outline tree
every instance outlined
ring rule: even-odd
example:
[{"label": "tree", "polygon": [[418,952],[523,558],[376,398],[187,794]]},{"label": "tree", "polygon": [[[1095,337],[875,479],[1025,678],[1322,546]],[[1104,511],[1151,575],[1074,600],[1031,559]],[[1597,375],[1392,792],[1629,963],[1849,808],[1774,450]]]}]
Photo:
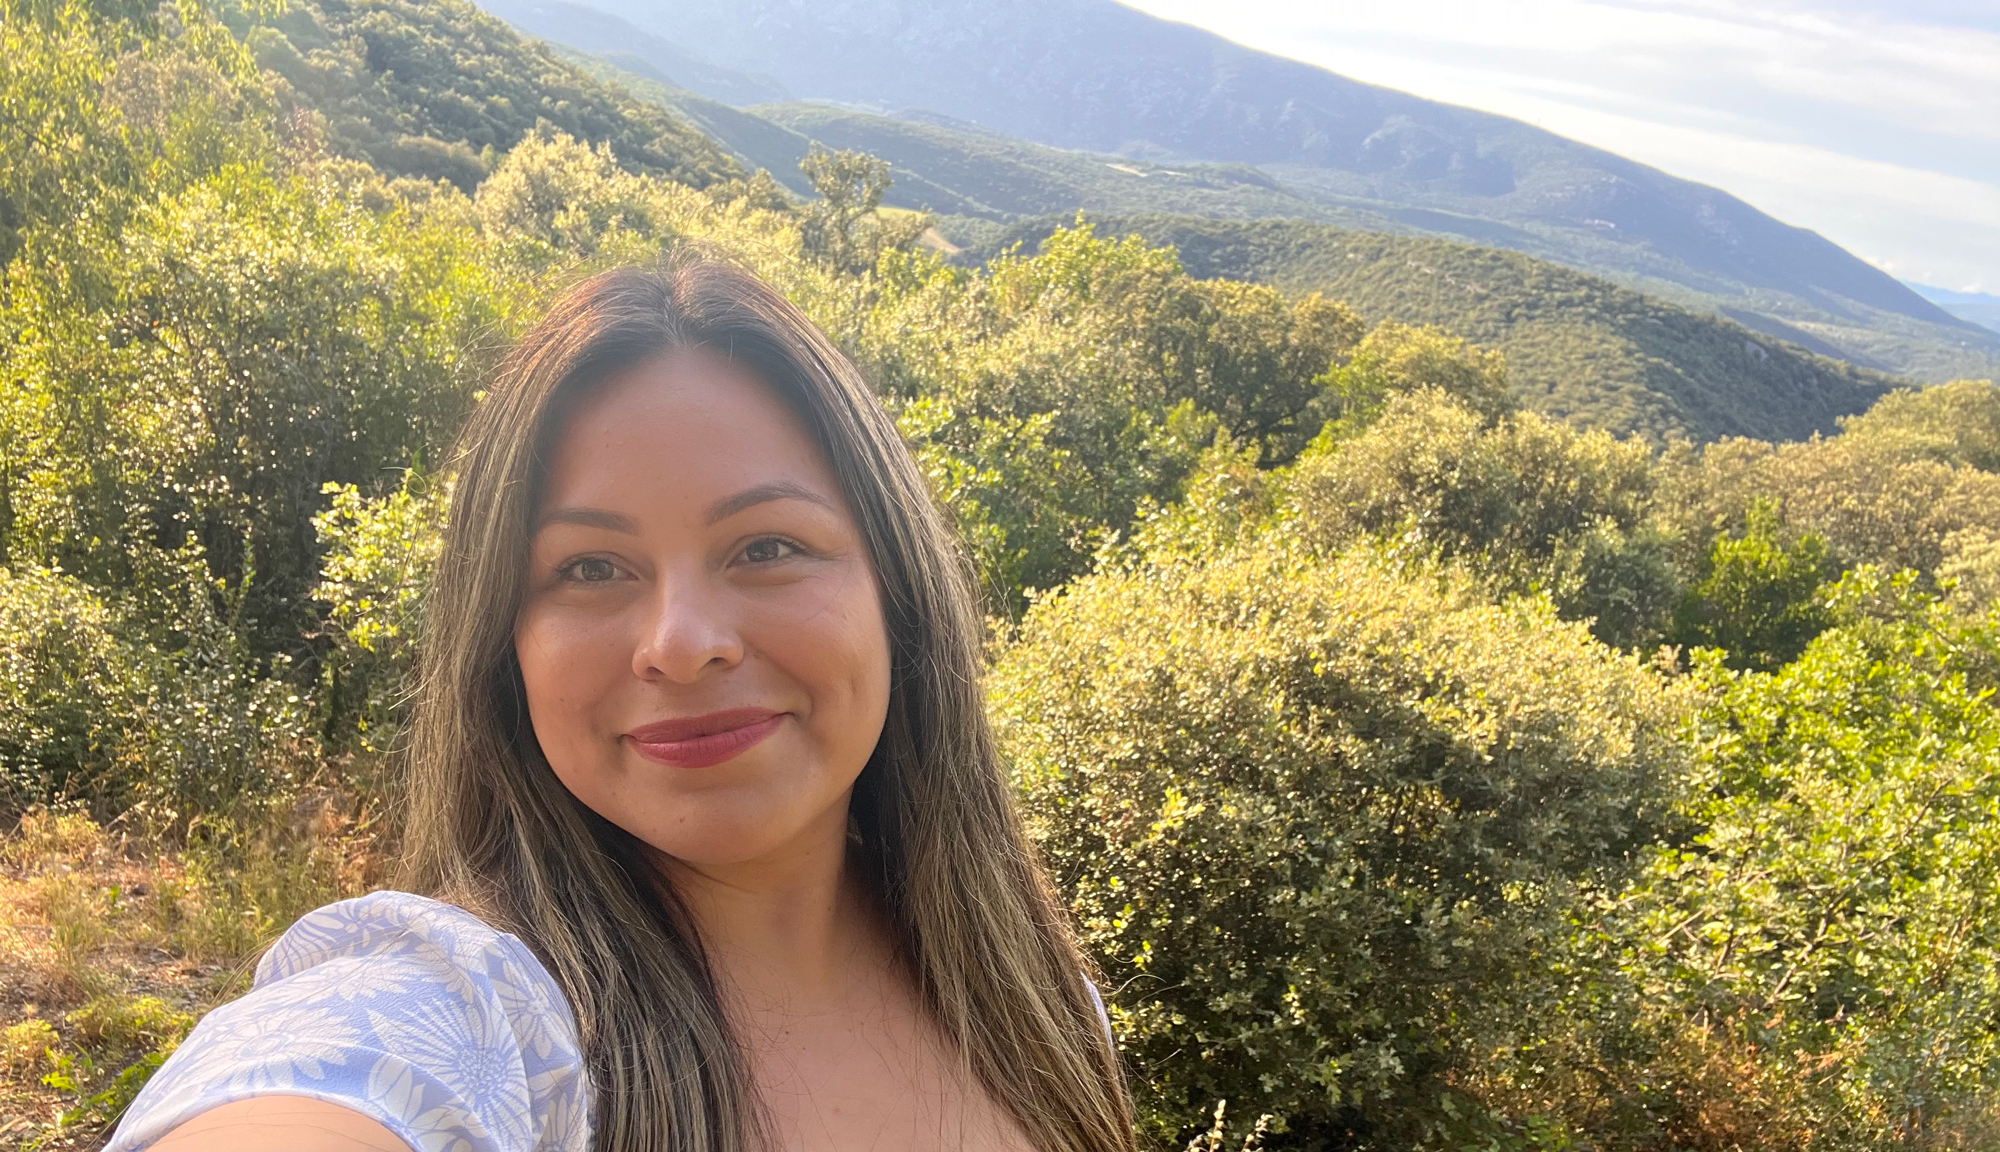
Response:
[{"label": "tree", "polygon": [[822,199],[809,205],[800,226],[805,254],[841,272],[856,274],[873,270],[884,252],[906,250],[931,226],[930,218],[919,213],[885,217],[880,202],[891,183],[889,163],[859,151],[829,151],[814,143],[799,167]]},{"label": "tree", "polygon": [[[1993,705],[2000,640],[1992,626],[1955,620],[1909,579],[1864,571],[1830,592],[1838,623],[1776,673],[1730,672],[1711,661],[1697,667],[1711,694],[1692,739],[1698,755],[1682,815],[1697,830],[1686,842],[1650,848],[1645,874],[1599,918],[1621,970],[1617,994],[1652,1018],[1653,1038],[1614,1040],[1604,1049],[1632,1062],[1616,1079],[1629,1102],[1643,1100],[1667,1138],[1684,1147],[1718,1146],[1713,1124],[1746,1101],[1771,1121],[1742,1134],[1769,1148],[1974,1147],[1993,1121],[1993,1089],[2000,1084],[2000,1047],[1990,1023],[2000,1008],[2000,920],[1993,907],[2000,864],[2000,712]],[[1689,1059],[1701,1045],[1721,1055],[1713,1066]]]},{"label": "tree", "polygon": [[1568,619],[1588,619],[1604,641],[1635,648],[1658,640],[1679,590],[1667,538],[1653,518],[1655,471],[1651,450],[1638,437],[1618,441],[1602,431],[1584,432],[1532,412],[1490,413],[1467,407],[1439,388],[1388,394],[1371,425],[1335,424],[1280,482],[1301,531],[1332,550],[1359,536],[1371,536],[1406,554],[1454,561],[1483,576],[1496,594],[1546,593]]},{"label": "tree", "polygon": [[1129,532],[1136,518],[1175,500],[1201,453],[1222,434],[1267,464],[1292,459],[1319,427],[1320,377],[1353,347],[1362,327],[1349,309],[1315,295],[1292,301],[1270,288],[1196,280],[1186,275],[1172,251],[1125,239],[1102,238],[1082,225],[1054,232],[1035,254],[996,258],[981,275],[958,274],[934,258],[914,253],[882,261],[876,300],[850,344],[888,397],[970,536],[979,541],[989,584],[1011,612],[1020,610],[1024,588],[1051,588],[1088,569],[1101,548]]},{"label": "tree", "polygon": [[[492,298],[446,292],[465,233],[435,230],[421,215],[375,212],[335,180],[236,169],[146,206],[115,241],[102,241],[81,252],[89,263],[15,277],[17,292],[0,321],[18,335],[0,355],[0,376],[13,392],[0,445],[9,557],[61,568],[95,584],[124,589],[169,642],[192,598],[230,602],[236,631],[256,653],[309,655],[320,544],[310,524],[329,481],[376,486],[413,462],[441,454],[467,408],[470,376],[485,365],[476,333],[493,322]],[[104,287],[102,307],[67,290],[67,281],[84,273]]]},{"label": "tree", "polygon": [[1751,506],[1743,536],[1719,536],[1712,542],[1705,566],[1695,574],[1674,617],[1669,641],[1683,646],[1723,649],[1728,666],[1770,672],[1794,660],[1814,638],[1833,622],[1822,588],[1839,574],[1821,537],[1809,532],[1783,536],[1776,504],[1762,499]]},{"label": "tree", "polygon": [[1504,359],[1499,352],[1481,350],[1437,327],[1415,327],[1387,320],[1369,332],[1346,363],[1329,370],[1324,383],[1336,403],[1329,415],[1340,416],[1352,429],[1366,426],[1393,396],[1428,390],[1437,391],[1489,421],[1515,406],[1507,390]]},{"label": "tree", "polygon": [[1760,498],[1772,499],[1786,532],[1813,532],[1822,538],[1834,563],[1843,569],[1872,563],[1892,570],[1915,569],[1929,582],[1955,555],[1947,540],[1968,544],[1982,536],[2000,539],[2000,474],[1980,466],[1999,450],[1987,444],[2000,392],[1984,382],[1964,382],[1924,392],[1892,394],[1875,410],[1848,421],[1841,435],[1787,444],[1728,439],[1708,446],[1698,454],[1672,452],[1662,478],[1662,513],[1681,542],[1680,564],[1695,569],[1717,532],[1743,532],[1750,507]]}]

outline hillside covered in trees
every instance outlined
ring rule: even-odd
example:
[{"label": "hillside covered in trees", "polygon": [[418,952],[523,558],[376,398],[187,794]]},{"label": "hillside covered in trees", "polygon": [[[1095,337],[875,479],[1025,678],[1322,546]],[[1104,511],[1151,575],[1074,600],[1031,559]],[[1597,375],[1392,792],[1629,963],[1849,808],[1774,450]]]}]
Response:
[{"label": "hillside covered in trees", "polygon": [[[829,8],[767,0],[684,0],[668,8],[632,0],[485,0],[485,7],[538,36],[611,58],[619,66],[807,132],[830,148],[860,148],[897,164],[907,206],[990,219],[1011,192],[1070,193],[1039,212],[1188,213],[1226,219],[1290,218],[1494,246],[1546,259],[1766,331],[1804,330],[1854,363],[1929,382],[2000,372],[2000,341],[1811,231],[1782,224],[1732,196],[1517,121],[1360,82],[1107,0],[866,0]],[[1203,192],[1218,179],[1241,187],[1241,199]]]},{"label": "hillside covered in trees", "polygon": [[684,90],[629,52],[598,56],[558,49],[582,69],[687,116],[751,167],[773,172],[797,193],[812,192],[797,166],[814,145],[867,152],[888,162],[894,179],[884,202],[932,212],[939,236],[973,266],[1014,243],[1034,244],[1084,209],[1109,232],[1133,231],[1177,248],[1198,273],[1273,283],[1288,291],[1325,290],[1374,315],[1415,318],[1510,353],[1518,395],[1539,409],[1617,431],[1705,438],[1730,434],[1797,438],[1834,429],[1837,416],[1858,412],[1890,385],[1880,373],[1853,365],[1871,359],[1769,317],[1736,309],[1731,319],[1686,298],[1678,303],[1518,252],[1437,239],[1384,214],[1301,201],[1256,169],[1240,165],[1170,165],[1059,150],[955,126],[871,116],[822,105],[776,104],[743,111]]},{"label": "hillside covered in trees", "polygon": [[[451,0],[294,4],[281,12],[76,0],[0,0],[0,949],[0,1142],[90,1148],[204,1010],[242,989],[247,962],[302,910],[387,883],[398,851],[401,724],[458,433],[509,340],[577,276],[695,246],[753,269],[802,307],[863,368],[955,521],[988,595],[988,698],[1028,823],[1097,966],[1148,1147],[1237,1146],[1259,1124],[1267,1150],[1984,1149],[2000,1129],[2000,708],[2000,387],[1979,379],[1899,391],[1854,374],[1852,409],[1811,409],[1819,438],[1704,427],[1700,443],[1616,414],[1656,377],[1619,374],[1672,346],[1714,349],[1679,402],[1738,395],[1770,421],[1813,360],[1775,346],[1731,369],[1732,344],[1646,342],[1676,314],[1588,279],[1512,269],[1554,298],[1577,297],[1607,326],[1522,338],[1550,314],[1463,248],[1425,249],[1429,280],[1400,278],[1401,239],[1187,232],[1175,238],[1076,223],[974,264],[925,246],[926,218],[880,210],[888,166],[863,154],[807,151],[794,198],[694,132]],[[1565,350],[1568,338],[1628,342],[1621,361]],[[1451,304],[1447,276],[1492,290]]]},{"label": "hillside covered in trees", "polygon": [[[1191,274],[1272,284],[1288,292],[1322,292],[1356,307],[1365,317],[1432,325],[1506,355],[1511,392],[1529,408],[1585,425],[1663,441],[1676,435],[1704,441],[1731,435],[1796,440],[1836,430],[1838,418],[1860,412],[1891,388],[1891,380],[1711,315],[1700,314],[1571,269],[1500,249],[1285,221],[1214,221],[1187,217],[1143,216],[1103,218],[1098,228],[1174,247]],[[1016,226],[991,243],[991,250],[1037,242],[1063,220]]]}]

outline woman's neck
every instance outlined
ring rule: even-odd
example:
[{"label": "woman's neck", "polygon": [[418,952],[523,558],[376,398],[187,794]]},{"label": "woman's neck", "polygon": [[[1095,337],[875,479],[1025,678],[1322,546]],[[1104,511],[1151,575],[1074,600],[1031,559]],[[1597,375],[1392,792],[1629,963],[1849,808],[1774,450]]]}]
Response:
[{"label": "woman's neck", "polygon": [[844,804],[780,851],[749,861],[718,866],[665,859],[661,868],[694,921],[724,996],[752,1014],[825,1011],[852,996],[856,963],[881,949],[885,931],[868,891],[848,864],[847,823]]}]

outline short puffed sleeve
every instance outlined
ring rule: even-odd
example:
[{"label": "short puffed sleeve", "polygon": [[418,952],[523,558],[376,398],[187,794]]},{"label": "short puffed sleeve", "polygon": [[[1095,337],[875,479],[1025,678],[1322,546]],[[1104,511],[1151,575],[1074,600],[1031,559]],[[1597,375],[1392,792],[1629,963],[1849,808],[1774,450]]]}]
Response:
[{"label": "short puffed sleeve", "polygon": [[209,1013],[139,1093],[105,1152],[137,1152],[196,1115],[225,1103],[263,1095],[304,1096],[340,1105],[378,1121],[419,1152],[586,1152],[590,1142],[590,1087],[568,1001],[528,948],[461,908],[408,893],[382,892],[318,908],[295,923],[262,959],[250,993]]}]

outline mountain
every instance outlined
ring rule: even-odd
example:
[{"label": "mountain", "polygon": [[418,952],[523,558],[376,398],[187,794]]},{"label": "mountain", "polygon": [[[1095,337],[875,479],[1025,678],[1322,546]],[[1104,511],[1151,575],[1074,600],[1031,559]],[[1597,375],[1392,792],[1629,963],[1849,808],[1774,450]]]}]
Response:
[{"label": "mountain", "polygon": [[627,53],[593,54],[557,45],[554,49],[594,76],[672,109],[710,134],[746,166],[765,169],[797,194],[814,194],[797,167],[811,144],[864,151],[890,162],[894,182],[885,200],[889,205],[940,214],[943,231],[957,241],[999,234],[1000,226],[1025,218],[1079,210],[1110,213],[1169,212],[1228,218],[1295,218],[1365,229],[1414,234],[1420,232],[1381,214],[1320,204],[1291,195],[1260,170],[1244,165],[1167,165],[1043,146],[934,117],[928,121],[897,119],[800,102],[762,104],[745,111],[681,88],[648,61]]},{"label": "mountain", "polygon": [[494,153],[504,152],[541,124],[589,141],[609,143],[625,166],[699,187],[746,175],[737,161],[707,135],[668,110],[592,77],[465,0],[295,0],[268,8],[254,24],[244,8],[231,8],[231,21],[267,74],[276,78],[279,98],[320,113],[327,145],[337,153],[368,161],[389,174],[448,179],[469,191],[484,177]]},{"label": "mountain", "polygon": [[[739,105],[747,84],[825,106],[814,127],[829,134],[839,117],[861,114],[1105,155],[1112,161],[1182,172],[1197,164],[1254,168],[1279,196],[1269,215],[1354,225],[1376,218],[1415,231],[1509,248],[1597,273],[1696,308],[1718,311],[1769,335],[1818,343],[1859,364],[1927,380],[2000,373],[2000,336],[1945,310],[1813,232],[1785,225],[1731,196],[1516,121],[1361,83],[1102,0],[592,0],[593,8],[563,0],[487,0],[489,9],[538,36],[635,61],[706,98]],[[1149,209],[1232,216],[1267,215],[1263,210],[1157,203]],[[991,205],[984,190],[924,175],[963,198]]]},{"label": "mountain", "polygon": [[[1529,406],[1585,424],[1652,437],[1800,439],[1837,430],[1837,417],[1864,410],[1892,384],[1888,378],[1812,353],[1833,351],[1802,332],[1791,342],[1771,339],[1712,313],[1684,308],[1557,264],[1512,252],[1433,239],[1388,217],[1296,201],[1252,167],[1219,165],[1169,166],[1035,145],[968,126],[894,119],[804,103],[760,104],[753,113],[695,95],[635,56],[560,50],[598,77],[668,106],[708,131],[746,165],[765,168],[800,192],[810,192],[795,166],[812,142],[870,152],[892,163],[891,205],[946,213],[937,225],[965,263],[978,263],[1018,243],[1031,249],[1082,207],[1105,234],[1139,234],[1154,243],[1174,245],[1193,274],[1267,282],[1294,292],[1318,290],[1350,303],[1370,319],[1433,324],[1506,354],[1513,390]],[[1306,218],[1256,221],[1258,215]]]},{"label": "mountain", "polygon": [[2000,332],[2000,296],[1980,293],[1957,292],[1911,283],[1913,290],[1957,317]]},{"label": "mountain", "polygon": [[[329,146],[397,172],[477,183],[497,153],[542,124],[612,146],[629,166],[700,186],[761,166],[806,192],[796,164],[813,141],[874,151],[894,164],[894,202],[942,213],[940,227],[969,260],[1039,236],[1084,208],[1113,228],[1175,245],[1196,274],[1262,280],[1293,290],[1323,290],[1353,303],[1371,318],[1433,323],[1508,353],[1515,389],[1529,405],[1591,425],[1652,436],[1796,438],[1833,429],[1837,416],[1860,410],[1890,385],[1887,379],[1556,265],[1512,253],[1440,241],[1389,215],[1306,200],[1259,168],[1240,164],[1174,164],[1037,145],[936,114],[900,119],[794,101],[740,108],[690,91],[648,60],[629,52],[605,57],[530,41],[462,0],[299,0],[243,31],[282,98],[318,111]],[[771,81],[682,58],[681,66],[745,93],[769,95]],[[623,44],[666,52],[627,30]]]},{"label": "mountain", "polygon": [[[1401,237],[1288,221],[1219,221],[1185,217],[1140,216],[1093,221],[1107,235],[1135,234],[1178,249],[1184,267],[1195,276],[1259,281],[1294,292],[1319,291],[1354,306],[1366,319],[1435,325],[1506,355],[1510,390],[1527,406],[1574,422],[1660,441],[1682,435],[1702,442],[1730,435],[1793,441],[1837,431],[1839,417],[1863,411],[1897,383],[1891,378],[1753,332],[1725,318],[1686,309],[1591,275],[1522,254],[1425,237]],[[1023,223],[967,257],[984,257],[1017,242],[1030,249],[1066,218]]]}]

